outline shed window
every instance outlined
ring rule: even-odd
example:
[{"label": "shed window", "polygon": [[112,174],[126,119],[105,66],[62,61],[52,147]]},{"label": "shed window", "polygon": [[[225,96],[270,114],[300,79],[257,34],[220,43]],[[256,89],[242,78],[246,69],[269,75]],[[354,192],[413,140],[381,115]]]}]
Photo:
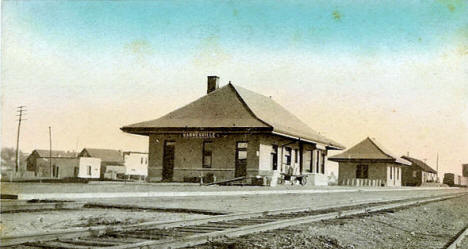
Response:
[{"label": "shed window", "polygon": [[141,157],[140,163],[143,164],[143,157]]},{"label": "shed window", "polygon": [[365,179],[369,178],[368,177],[368,165],[357,165],[356,168],[356,178]]},{"label": "shed window", "polygon": [[286,147],[285,157],[286,161],[286,165],[291,165],[291,155],[292,149],[290,147]]},{"label": "shed window", "polygon": [[417,170],[413,170],[412,174],[414,179],[415,178],[417,177]]},{"label": "shed window", "polygon": [[92,174],[91,169],[92,171],[92,166],[88,166],[88,175],[91,176]]},{"label": "shed window", "polygon": [[204,141],[203,144],[203,168],[211,168],[212,166],[212,142],[210,141]]}]

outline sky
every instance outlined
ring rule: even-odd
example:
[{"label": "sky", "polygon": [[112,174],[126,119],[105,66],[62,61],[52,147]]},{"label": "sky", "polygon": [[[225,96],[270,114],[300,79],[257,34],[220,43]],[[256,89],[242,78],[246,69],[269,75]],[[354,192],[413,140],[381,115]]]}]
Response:
[{"label": "sky", "polygon": [[157,118],[206,94],[206,75],[219,75],[223,86],[228,81],[273,98],[322,134],[350,147],[367,137],[373,137],[395,154],[407,154],[425,160],[435,168],[438,152],[440,171],[461,174],[461,163],[468,163],[468,1],[459,0],[419,1],[404,0],[384,1],[210,1],[204,0],[180,1],[93,1],[3,0],[1,8],[2,31],[1,44],[1,146],[15,147],[17,134],[16,106],[27,105],[26,120],[22,123],[20,147],[23,151],[49,147],[48,126],[52,129],[53,149],[76,150],[87,147],[148,151],[147,137],[122,133],[119,128],[125,125]]}]

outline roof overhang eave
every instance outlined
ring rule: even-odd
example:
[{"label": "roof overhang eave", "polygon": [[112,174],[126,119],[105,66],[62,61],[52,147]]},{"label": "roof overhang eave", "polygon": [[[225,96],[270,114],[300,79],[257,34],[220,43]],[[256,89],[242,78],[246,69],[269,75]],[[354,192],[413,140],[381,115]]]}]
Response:
[{"label": "roof overhang eave", "polygon": [[361,162],[380,163],[397,163],[392,159],[382,159],[374,158],[376,159],[364,158],[337,158],[329,157],[328,160],[336,162]]},{"label": "roof overhang eave", "polygon": [[331,150],[341,150],[345,148],[343,147],[342,147],[330,144],[325,144],[325,143],[312,140],[290,135],[275,131],[272,131],[272,134],[289,138],[302,141],[313,144],[320,145],[325,148],[327,148]]},{"label": "roof overhang eave", "polygon": [[123,132],[139,135],[144,135],[148,136],[151,134],[179,133],[195,131],[216,132],[225,133],[234,132],[232,133],[247,132],[260,132],[271,131],[271,127],[124,127],[120,128]]}]

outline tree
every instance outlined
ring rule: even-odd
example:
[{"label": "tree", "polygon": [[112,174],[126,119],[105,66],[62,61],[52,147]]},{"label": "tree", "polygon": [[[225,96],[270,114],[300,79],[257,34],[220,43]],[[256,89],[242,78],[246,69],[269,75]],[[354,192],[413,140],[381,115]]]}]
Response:
[{"label": "tree", "polygon": [[[16,150],[13,148],[7,147],[3,147],[1,150],[1,162],[2,166],[5,166],[10,168],[14,168],[15,166],[16,154]],[[24,169],[26,168],[26,164],[27,154],[26,154],[21,151],[20,151],[19,155],[20,159],[20,168]]]}]

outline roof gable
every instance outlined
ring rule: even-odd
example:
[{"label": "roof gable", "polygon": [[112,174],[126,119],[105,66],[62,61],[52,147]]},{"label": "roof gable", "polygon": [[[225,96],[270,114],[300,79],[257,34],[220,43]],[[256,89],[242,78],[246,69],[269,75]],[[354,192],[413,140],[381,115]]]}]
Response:
[{"label": "roof gable", "polygon": [[80,152],[80,156],[87,157],[87,156],[96,158],[100,158],[102,162],[108,162],[123,163],[123,156],[121,152],[122,151],[117,150],[107,149],[85,148]]},{"label": "roof gable", "polygon": [[33,151],[30,156],[32,156],[34,155],[41,158],[58,157],[63,157],[72,158],[77,156],[77,153],[75,152],[64,151],[58,150],[52,150],[50,154],[50,150],[45,150],[37,149]]},{"label": "roof gable", "polygon": [[412,165],[414,165],[422,169],[423,171],[432,173],[437,174],[437,171],[432,168],[424,162],[418,159],[407,156],[402,156],[402,158],[412,163]]},{"label": "roof gable", "polygon": [[344,152],[334,156],[329,157],[330,160],[335,161],[360,160],[374,160],[393,161],[401,164],[410,165],[411,163],[399,157],[395,156],[374,139],[368,137],[362,141]]}]

